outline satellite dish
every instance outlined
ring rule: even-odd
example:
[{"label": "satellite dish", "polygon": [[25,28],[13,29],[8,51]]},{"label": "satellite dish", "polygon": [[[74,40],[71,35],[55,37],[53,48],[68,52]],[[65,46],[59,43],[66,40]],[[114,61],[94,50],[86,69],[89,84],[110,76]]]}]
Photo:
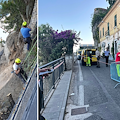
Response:
[{"label": "satellite dish", "polygon": [[102,47],[105,47],[106,43],[104,41],[102,44]]}]

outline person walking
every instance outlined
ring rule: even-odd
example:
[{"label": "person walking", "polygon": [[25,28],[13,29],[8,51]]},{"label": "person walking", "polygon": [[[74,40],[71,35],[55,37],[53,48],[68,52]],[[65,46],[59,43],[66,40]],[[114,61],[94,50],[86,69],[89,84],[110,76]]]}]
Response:
[{"label": "person walking", "polygon": [[105,53],[106,63],[106,67],[108,67],[108,61],[110,53],[107,47],[106,50],[104,53]]},{"label": "person walking", "polygon": [[26,83],[27,78],[28,78],[25,72],[22,68],[21,60],[18,58],[17,59],[16,57],[15,62],[13,65],[13,69],[15,74],[21,79],[23,83]]},{"label": "person walking", "polygon": [[95,67],[100,68],[100,62],[99,64],[100,57],[100,53],[98,49],[96,47],[96,54],[97,62],[97,66]]},{"label": "person walking", "polygon": [[21,31],[21,33],[23,37],[24,43],[26,44],[27,43],[28,44],[27,47],[28,52],[31,46],[31,36],[29,32],[31,31],[31,29],[28,25],[27,27],[27,22],[23,22],[22,25],[23,26],[20,31]]},{"label": "person walking", "polygon": [[91,56],[90,51],[87,51],[87,57],[86,66],[91,66],[91,62],[90,58]]}]

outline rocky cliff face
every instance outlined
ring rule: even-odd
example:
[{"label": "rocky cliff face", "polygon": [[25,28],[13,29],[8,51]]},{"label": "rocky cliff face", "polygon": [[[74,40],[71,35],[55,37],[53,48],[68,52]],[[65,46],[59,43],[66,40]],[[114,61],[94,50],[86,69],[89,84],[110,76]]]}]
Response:
[{"label": "rocky cliff face", "polygon": [[[10,103],[7,96],[10,92],[11,93],[15,102],[17,102],[18,99],[21,92],[23,88],[23,84],[21,80],[14,74],[11,73],[12,69],[13,71],[12,64],[14,62],[15,58],[20,57],[20,59],[24,59],[24,58],[26,54],[26,44],[24,44],[23,39],[19,32],[15,32],[15,31],[11,33],[7,36],[6,43],[4,49],[2,48],[0,48],[0,50],[4,50],[4,53],[2,53],[2,56],[0,56],[0,89],[0,120],[6,119],[7,119],[12,109]],[[36,26],[37,18],[37,0],[34,0],[35,2],[29,26],[32,28],[32,32],[31,34],[33,38],[37,33],[37,24]],[[31,0],[24,0],[27,1],[33,1]],[[10,107],[11,109],[9,109]],[[1,118],[2,116],[2,119]]]},{"label": "rocky cliff face", "polygon": [[[92,30],[94,42],[95,47],[99,46],[98,45],[98,40],[94,39],[95,34],[96,36],[96,31],[97,27],[101,21],[102,20],[98,20],[98,22],[97,20],[95,24],[92,28]],[[106,11],[106,9],[100,8],[95,8],[94,10],[94,14],[92,15],[97,15],[101,13],[105,13]]]}]

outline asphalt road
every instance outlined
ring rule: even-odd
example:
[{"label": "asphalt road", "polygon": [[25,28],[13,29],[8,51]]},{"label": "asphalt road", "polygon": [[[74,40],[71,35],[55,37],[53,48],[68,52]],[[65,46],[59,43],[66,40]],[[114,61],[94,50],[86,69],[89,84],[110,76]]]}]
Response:
[{"label": "asphalt road", "polygon": [[[70,87],[68,100],[67,102],[67,106],[66,110],[65,119],[71,120],[120,120],[120,85],[118,85],[115,89],[114,86],[118,83],[110,79],[110,66],[108,67],[103,63],[100,64],[101,67],[100,68],[96,68],[96,65],[94,65],[90,67],[82,66],[80,63],[80,61],[76,61],[76,62],[73,69],[73,74]],[[69,109],[81,108],[82,107],[80,106],[85,107],[87,106],[88,110],[86,113],[74,115],[69,114]],[[104,62],[106,61],[102,59],[100,61]],[[82,78],[81,76],[82,73]]]}]

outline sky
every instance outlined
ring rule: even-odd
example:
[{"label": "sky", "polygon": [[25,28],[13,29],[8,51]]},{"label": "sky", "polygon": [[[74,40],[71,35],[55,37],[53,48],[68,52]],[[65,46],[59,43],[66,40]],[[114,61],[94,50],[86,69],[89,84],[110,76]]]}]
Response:
[{"label": "sky", "polygon": [[55,30],[59,30],[59,33],[61,30],[65,30],[69,29],[77,31],[77,34],[80,30],[80,38],[83,40],[78,44],[94,44],[93,38],[92,35],[92,31],[91,26],[92,16],[94,13],[94,9],[97,8],[105,8],[109,7],[108,1],[107,3],[106,0],[39,0],[38,3],[38,26],[40,26],[42,24],[47,24],[47,23]]},{"label": "sky", "polygon": [[8,33],[3,33],[3,29],[1,27],[0,30],[0,40],[1,38],[6,41],[6,39],[8,35]]}]

